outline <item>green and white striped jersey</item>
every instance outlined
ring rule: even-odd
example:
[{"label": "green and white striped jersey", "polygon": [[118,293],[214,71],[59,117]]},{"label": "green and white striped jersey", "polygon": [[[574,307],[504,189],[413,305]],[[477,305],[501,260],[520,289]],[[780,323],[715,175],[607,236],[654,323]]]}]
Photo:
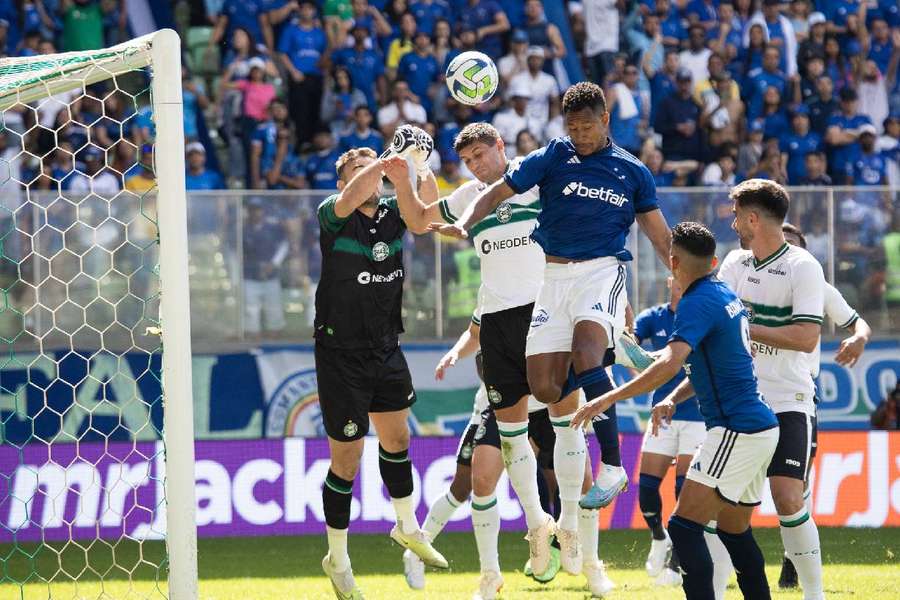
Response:
[{"label": "green and white striped jersey", "polygon": [[[807,250],[784,243],[773,255],[758,261],[749,250],[734,250],[727,255],[719,271],[719,278],[735,291],[751,314],[751,324],[776,327],[805,322],[822,324],[826,285],[822,267]],[[757,342],[751,342],[755,352],[754,363],[760,391],[776,413],[794,411],[815,415],[813,374],[818,372],[820,356],[818,347],[811,353],[776,348]]]}]

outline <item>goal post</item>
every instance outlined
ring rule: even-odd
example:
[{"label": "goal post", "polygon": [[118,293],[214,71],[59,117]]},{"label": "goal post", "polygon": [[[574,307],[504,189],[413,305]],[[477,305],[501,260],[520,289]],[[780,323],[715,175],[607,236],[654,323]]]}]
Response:
[{"label": "goal post", "polygon": [[[0,346],[0,522],[0,597],[32,597],[37,585],[46,597],[57,597],[56,586],[66,586],[64,597],[196,599],[198,595],[192,384],[181,57],[181,43],[176,31],[166,29],[102,50],[0,59]],[[160,536],[165,538],[165,556],[158,548]]]}]

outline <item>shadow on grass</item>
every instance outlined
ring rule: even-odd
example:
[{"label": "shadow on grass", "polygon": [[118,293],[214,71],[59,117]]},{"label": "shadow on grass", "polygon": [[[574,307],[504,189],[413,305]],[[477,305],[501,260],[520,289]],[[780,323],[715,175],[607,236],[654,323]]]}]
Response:
[{"label": "shadow on grass", "polygon": [[[1,585],[26,581],[117,580],[154,581],[166,579],[165,548],[163,542],[142,542],[122,541],[114,545],[95,541],[90,545],[80,543],[12,546],[8,544],[0,546]],[[198,548],[200,579],[276,578],[317,576],[321,574],[320,562],[327,549],[325,535],[320,536],[200,539]],[[873,565],[897,563],[896,556],[900,555],[900,528],[866,529],[846,529],[820,528],[825,564]],[[402,572],[401,551],[386,535],[350,535],[349,546],[355,573],[363,575],[394,574]],[[602,531],[600,556],[612,569],[643,569],[650,538],[645,531]],[[437,538],[436,546],[448,559],[453,573],[478,573],[479,567],[472,533],[446,533]],[[527,558],[527,545],[520,533],[503,533],[499,547],[504,569],[521,569]],[[769,564],[779,564],[782,548],[778,529],[766,529],[754,531]],[[535,587],[535,593],[545,588]]]}]

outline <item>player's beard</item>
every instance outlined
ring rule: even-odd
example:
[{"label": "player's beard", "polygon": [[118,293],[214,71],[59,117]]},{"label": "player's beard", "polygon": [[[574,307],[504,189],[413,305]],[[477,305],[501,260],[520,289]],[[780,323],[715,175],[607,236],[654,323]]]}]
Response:
[{"label": "player's beard", "polygon": [[373,209],[377,207],[379,202],[379,198],[378,194],[374,194],[366,200],[361,207],[365,208],[369,208]]},{"label": "player's beard", "polygon": [[753,239],[752,234],[742,234],[738,232],[739,241],[741,249],[746,250],[750,249],[750,245]]}]

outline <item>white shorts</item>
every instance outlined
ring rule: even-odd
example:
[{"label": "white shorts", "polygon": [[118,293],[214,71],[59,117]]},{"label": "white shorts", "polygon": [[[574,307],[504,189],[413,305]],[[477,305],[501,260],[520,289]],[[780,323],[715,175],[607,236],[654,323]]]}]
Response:
[{"label": "white shorts", "polygon": [[687,474],[688,479],[717,490],[720,498],[732,505],[756,506],[760,504],[767,469],[779,440],[779,428],[775,427],[761,432],[753,433],[740,433],[721,427],[715,427],[707,431],[705,440],[695,454]]},{"label": "white shorts", "polygon": [[546,263],[543,280],[536,299],[526,343],[526,356],[556,352],[571,352],[575,323],[586,320],[600,323],[606,331],[609,340],[615,340],[614,331],[623,331],[625,323],[625,309],[627,300],[625,267],[612,257],[604,257],[586,261],[562,264]]},{"label": "white shorts", "polygon": [[693,456],[706,437],[706,428],[704,423],[699,421],[674,420],[669,424],[661,424],[657,436],[652,435],[652,427],[649,423],[643,439],[641,452],[651,453],[674,457],[681,455],[688,455]]}]

